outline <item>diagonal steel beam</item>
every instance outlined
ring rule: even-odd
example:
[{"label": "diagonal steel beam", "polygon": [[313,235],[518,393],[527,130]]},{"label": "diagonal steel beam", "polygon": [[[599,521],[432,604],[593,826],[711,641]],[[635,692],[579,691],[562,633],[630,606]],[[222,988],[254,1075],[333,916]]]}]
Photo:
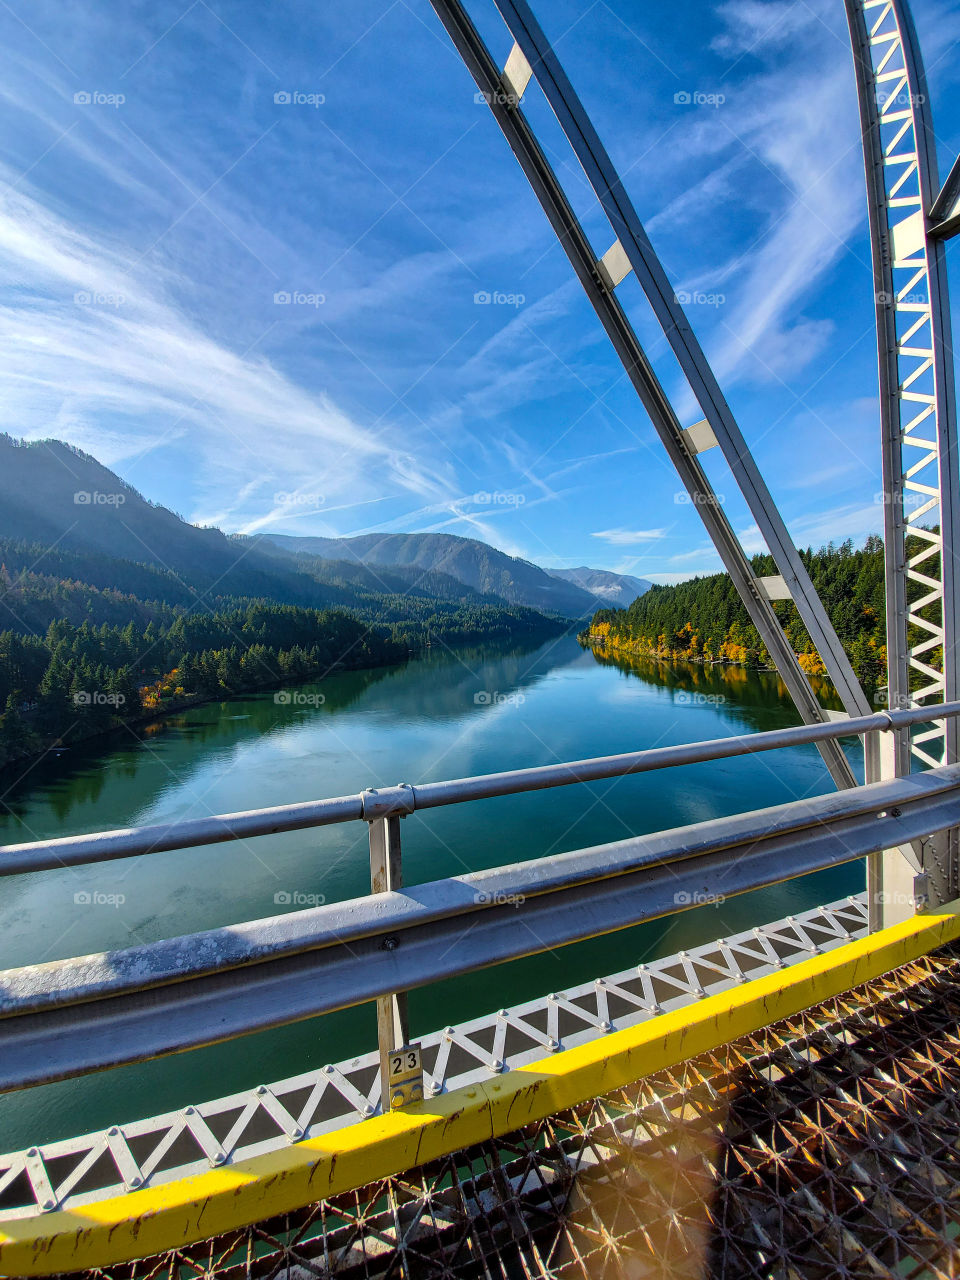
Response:
[{"label": "diagonal steel beam", "polygon": [[495,0],[496,6],[532,70],[577,157],[625,255],[637,277],[743,495],[845,707],[849,714],[866,714],[870,707],[838,638],[701,347],[643,227],[625,187],[550,44],[525,0]]},{"label": "diagonal steel beam", "polygon": [[960,155],[954,163],[948,176],[929,211],[930,225],[929,235],[934,238],[947,239],[960,232]]},{"label": "diagonal steel beam", "polygon": [[[502,74],[459,0],[432,0],[433,6],[484,97],[541,204],[689,495],[804,721],[817,724],[829,718],[820,705],[775,614],[767,588],[756,574],[697,458],[697,444],[682,426],[614,292],[624,272],[615,252],[599,260],[518,102],[526,85],[524,61],[514,54]],[[755,476],[767,504],[761,529],[778,527],[785,552],[777,561],[792,596],[849,713],[869,715],[870,707],[742,439],[736,432],[738,443],[728,443],[728,462],[735,474]],[[852,787],[858,783],[840,746],[823,744],[819,747],[837,787]]]}]

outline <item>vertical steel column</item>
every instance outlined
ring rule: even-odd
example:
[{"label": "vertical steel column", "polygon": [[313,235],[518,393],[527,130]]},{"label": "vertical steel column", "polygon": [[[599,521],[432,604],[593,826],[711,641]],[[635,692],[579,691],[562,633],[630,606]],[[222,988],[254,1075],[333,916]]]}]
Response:
[{"label": "vertical steel column", "polygon": [[[845,0],[854,58],[862,128],[877,315],[884,506],[885,569],[887,609],[888,700],[891,707],[903,708],[958,696],[958,627],[957,537],[960,521],[955,382],[943,240],[930,234],[939,216],[937,164],[928,91],[915,33],[905,0]],[[908,774],[912,756],[928,766],[958,761],[958,725],[947,723],[897,734],[896,749],[882,772],[884,776]],[[933,899],[947,901],[960,891],[956,831],[926,843],[921,855]],[[893,851],[875,860],[870,899],[887,904],[897,895],[886,882],[905,883],[903,859]],[[880,913],[884,922],[906,913],[902,909]]]},{"label": "vertical steel column", "polygon": [[[718,442],[709,422],[684,430],[614,292],[633,266],[619,239],[600,259],[594,251],[519,104],[534,70],[516,45],[501,73],[459,0],[432,0],[433,6],[484,97],[528,179],[685,487],[803,719],[810,724],[828,720],[797,660],[772,605],[773,600],[793,597],[849,712],[868,715],[870,708],[766,489],[760,529],[779,528],[783,558],[777,561],[784,577],[758,579],[696,456]],[[821,752],[838,787],[856,786],[855,777],[840,745],[822,743]],[[736,476],[751,476],[754,497],[763,483],[741,437],[729,447],[728,460]],[[618,196],[625,198],[617,178]]]}]

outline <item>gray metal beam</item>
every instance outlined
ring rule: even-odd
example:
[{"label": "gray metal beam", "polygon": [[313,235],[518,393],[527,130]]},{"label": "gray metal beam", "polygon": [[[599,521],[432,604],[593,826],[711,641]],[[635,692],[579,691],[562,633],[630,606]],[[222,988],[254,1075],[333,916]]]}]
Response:
[{"label": "gray metal beam", "polygon": [[0,1089],[11,1090],[199,1047],[339,1009],[627,927],[694,906],[706,895],[729,897],[861,857],[955,823],[960,797],[959,766],[691,826],[383,894],[102,955],[49,963],[0,973]]},{"label": "gray metal beam", "polygon": [[496,6],[528,62],[577,157],[648,300],[769,549],[849,715],[869,713],[869,705],[840,642],[701,347],[641,223],[631,199],[564,70],[526,0],[495,0]]},{"label": "gray metal beam", "polygon": [[[883,474],[884,480],[889,705],[904,707],[941,697],[951,700],[960,688],[960,588],[957,551],[960,528],[960,461],[957,448],[956,395],[943,231],[933,224],[944,217],[960,189],[960,161],[940,189],[929,95],[913,22],[905,0],[845,0],[853,51],[862,126],[877,313]],[[957,761],[960,742],[957,724],[950,723],[900,738],[889,771],[907,773],[911,753],[928,765]],[[953,897],[960,888],[957,839],[955,831],[926,849],[924,868],[930,873],[935,899]],[[907,558],[906,541],[912,533],[921,548]],[[888,871],[899,874],[896,858]],[[939,650],[942,670],[934,664]]]},{"label": "gray metal beam", "polygon": [[920,710],[876,713],[869,716],[761,732],[458,779],[366,790],[356,795],[170,823],[0,846],[0,877],[88,864],[304,829],[353,820],[373,821],[436,807],[557,787],[844,738],[891,732],[935,717],[960,716],[959,702]]},{"label": "gray metal beam", "polygon": [[946,239],[960,232],[960,157],[958,155],[941,189],[929,211],[930,229],[930,237]]},{"label": "gray metal beam", "polygon": [[[686,489],[805,723],[821,723],[826,717],[766,595],[758,583],[752,567],[636,335],[598,263],[598,259],[516,99],[504,86],[501,73],[459,0],[432,0],[433,6],[477,84],[526,175]],[[850,714],[868,714],[871,710],[815,593],[796,552],[771,502],[759,525],[776,543],[775,527],[781,530],[783,547],[776,561],[788,582],[802,616]],[[738,480],[747,479],[755,500],[763,485],[741,437],[725,432],[727,460]],[[856,786],[856,779],[842,751],[823,745],[820,749],[837,787]],[[539,80],[544,72],[535,48],[533,60],[524,48]],[[607,203],[626,194],[609,189]],[[679,322],[687,326],[681,310],[673,304]],[[640,252],[622,241],[629,256]]]}]

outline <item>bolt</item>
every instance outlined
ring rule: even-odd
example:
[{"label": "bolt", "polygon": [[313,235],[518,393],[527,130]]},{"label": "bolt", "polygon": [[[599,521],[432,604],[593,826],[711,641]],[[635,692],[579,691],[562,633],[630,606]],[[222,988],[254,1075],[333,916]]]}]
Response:
[{"label": "bolt", "polygon": [[195,1115],[195,1108],[192,1106],[187,1106],[184,1111],[184,1115]]},{"label": "bolt", "polygon": [[34,1158],[38,1156],[40,1151],[35,1147],[31,1147],[26,1153],[28,1157]]},{"label": "bolt", "polygon": [[142,1185],[143,1179],[139,1176],[134,1176],[130,1181],[129,1185],[133,1188],[137,1188]]},{"label": "bolt", "polygon": [[894,818],[899,818],[902,812],[899,807],[894,806],[890,810],[890,816]]},{"label": "bolt", "polygon": [[600,1024],[600,1029],[605,1033],[611,1032],[613,1028],[612,1024],[608,1021],[602,1021]]},{"label": "bolt", "polygon": [[505,1009],[500,1009],[498,1015],[500,1018],[504,1018],[508,1017],[508,1011]]},{"label": "bolt", "polygon": [[552,1037],[548,1039],[548,1047],[553,1051],[557,1051],[560,1047],[559,1042]]},{"label": "bolt", "polygon": [[257,1086],[255,1091],[258,1096],[264,1096],[267,1092],[267,1087],[264,1085]]},{"label": "bolt", "polygon": [[397,949],[399,945],[399,940],[393,935],[385,937],[382,944],[382,949],[391,952]]},{"label": "bolt", "polygon": [[115,1126],[108,1129],[108,1136],[114,1137],[119,1135],[119,1129]]},{"label": "bolt", "polygon": [[490,1064],[490,1070],[496,1073],[498,1073],[503,1070],[504,1064],[502,1060],[493,1060]]},{"label": "bolt", "polygon": [[225,1162],[226,1158],[225,1154],[222,1152],[218,1152],[213,1155],[212,1164],[219,1166]]},{"label": "bolt", "polygon": [[291,1141],[299,1139],[303,1137],[303,1129],[298,1126],[293,1128],[290,1135]]},{"label": "bolt", "polygon": [[324,1072],[327,1074],[332,1074],[334,1071],[334,1067],[329,1064],[324,1067]]},{"label": "bolt", "polygon": [[45,1199],[42,1203],[41,1208],[45,1211],[51,1211],[56,1207],[55,1202],[51,1199]]}]

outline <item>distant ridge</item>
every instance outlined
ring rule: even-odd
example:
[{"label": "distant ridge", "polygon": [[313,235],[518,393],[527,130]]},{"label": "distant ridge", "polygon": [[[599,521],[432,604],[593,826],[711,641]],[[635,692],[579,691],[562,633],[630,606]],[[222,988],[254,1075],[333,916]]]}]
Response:
[{"label": "distant ridge", "polygon": [[301,537],[267,533],[261,538],[290,553],[386,567],[413,567],[450,576],[480,594],[497,596],[511,603],[578,618],[590,615],[602,604],[628,604],[651,585],[638,579],[592,569],[546,570],[524,559],[510,556],[478,540],[445,533],[369,534],[348,538]]}]

